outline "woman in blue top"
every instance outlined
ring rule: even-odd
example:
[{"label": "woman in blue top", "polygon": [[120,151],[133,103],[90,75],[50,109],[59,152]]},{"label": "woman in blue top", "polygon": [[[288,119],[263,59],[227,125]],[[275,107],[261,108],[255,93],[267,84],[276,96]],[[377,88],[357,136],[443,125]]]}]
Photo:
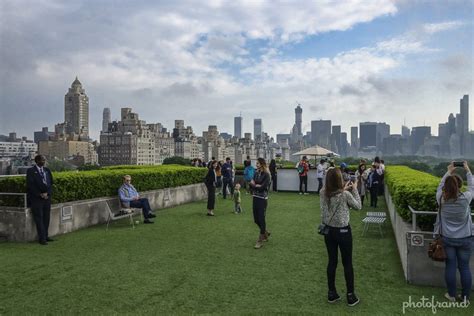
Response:
[{"label": "woman in blue top", "polygon": [[456,267],[458,267],[460,273],[462,288],[461,300],[469,300],[472,284],[472,277],[469,265],[472,250],[472,246],[474,239],[470,206],[474,193],[474,181],[473,176],[466,161],[464,161],[463,166],[466,171],[466,174],[468,187],[466,192],[461,192],[462,183],[462,179],[458,176],[454,174],[455,168],[454,163],[449,164],[447,172],[442,179],[438,187],[436,197],[440,207],[440,212],[437,217],[434,233],[441,235],[446,253],[445,280],[448,291],[444,296],[451,301],[456,301]]}]

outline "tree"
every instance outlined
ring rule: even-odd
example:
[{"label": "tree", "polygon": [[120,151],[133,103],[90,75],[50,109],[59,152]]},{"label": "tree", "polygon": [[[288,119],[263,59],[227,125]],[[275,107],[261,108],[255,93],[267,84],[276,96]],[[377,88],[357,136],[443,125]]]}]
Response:
[{"label": "tree", "polygon": [[191,165],[191,161],[190,159],[186,159],[182,157],[176,156],[172,156],[174,157],[165,158],[163,162],[164,165],[169,164],[173,164],[190,166]]}]

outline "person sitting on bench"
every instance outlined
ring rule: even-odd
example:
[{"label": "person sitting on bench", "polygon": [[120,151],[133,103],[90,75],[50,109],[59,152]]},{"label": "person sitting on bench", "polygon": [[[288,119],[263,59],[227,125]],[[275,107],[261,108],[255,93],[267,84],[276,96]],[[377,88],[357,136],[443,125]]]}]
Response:
[{"label": "person sitting on bench", "polygon": [[124,183],[119,190],[119,196],[123,207],[132,208],[140,208],[143,210],[144,222],[148,224],[154,223],[149,219],[157,216],[152,214],[148,199],[146,198],[141,198],[135,188],[131,183],[131,175],[125,175],[123,179],[124,179]]}]

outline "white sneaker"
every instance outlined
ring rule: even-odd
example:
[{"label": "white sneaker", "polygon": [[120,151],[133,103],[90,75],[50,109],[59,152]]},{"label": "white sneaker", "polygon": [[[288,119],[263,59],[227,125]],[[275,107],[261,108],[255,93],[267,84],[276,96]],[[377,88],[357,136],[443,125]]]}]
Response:
[{"label": "white sneaker", "polygon": [[456,298],[454,297],[452,297],[448,294],[450,293],[445,293],[444,297],[451,302],[456,302]]}]

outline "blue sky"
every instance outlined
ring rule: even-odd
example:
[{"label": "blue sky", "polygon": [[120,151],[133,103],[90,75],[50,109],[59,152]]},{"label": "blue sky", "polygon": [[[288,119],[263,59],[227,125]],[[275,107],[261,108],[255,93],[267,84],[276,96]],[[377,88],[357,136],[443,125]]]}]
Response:
[{"label": "blue sky", "polygon": [[[75,1],[71,3],[57,0],[8,0],[1,2],[0,19],[0,134],[12,131],[31,137],[34,130],[61,122],[64,116],[64,95],[77,74],[90,98],[90,125],[92,136],[98,138],[103,107],[111,107],[113,118],[118,118],[121,107],[131,107],[149,123],[160,122],[171,129],[175,119],[183,119],[199,135],[210,125],[217,125],[221,132],[233,132],[233,117],[242,112],[245,131],[252,132],[253,118],[262,118],[265,131],[271,134],[288,133],[294,122],[294,108],[299,101],[303,108],[303,128],[308,132],[311,119],[330,119],[348,132],[361,121],[380,121],[390,123],[393,133],[398,133],[405,118],[409,127],[429,124],[436,135],[438,123],[446,121],[449,113],[459,111],[459,99],[465,94],[473,95],[473,1],[376,0],[328,1],[201,1]],[[474,129],[474,115],[471,109],[471,129]]]}]

